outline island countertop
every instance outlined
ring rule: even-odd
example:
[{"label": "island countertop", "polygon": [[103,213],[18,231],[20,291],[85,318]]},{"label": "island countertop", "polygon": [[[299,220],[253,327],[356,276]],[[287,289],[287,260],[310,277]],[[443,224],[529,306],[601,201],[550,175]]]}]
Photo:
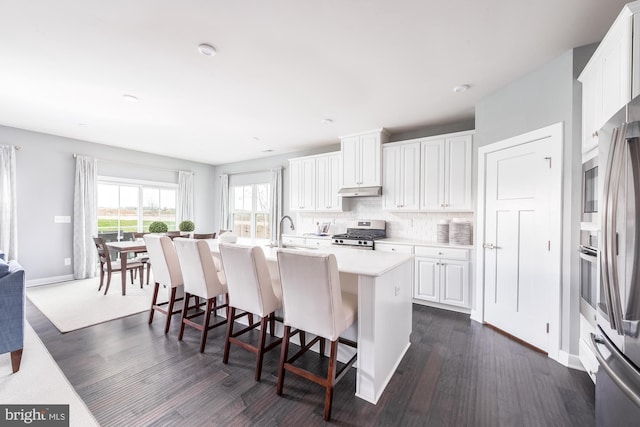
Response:
[{"label": "island countertop", "polygon": [[[371,250],[344,248],[334,246],[318,247],[313,247],[297,246],[285,248],[316,253],[332,253],[336,256],[339,272],[377,277],[383,275],[391,270],[412,259],[413,255],[409,254],[378,252]],[[270,261],[276,261],[278,248],[270,246],[267,241],[258,239],[247,239],[239,238],[236,244],[259,246],[263,249],[266,259]],[[208,241],[210,247],[213,252],[218,252],[218,246],[219,242],[216,238]]]}]

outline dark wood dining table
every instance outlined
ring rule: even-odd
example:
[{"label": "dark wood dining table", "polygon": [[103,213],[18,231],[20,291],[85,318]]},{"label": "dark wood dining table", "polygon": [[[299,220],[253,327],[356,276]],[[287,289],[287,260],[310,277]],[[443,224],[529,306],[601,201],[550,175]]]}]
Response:
[{"label": "dark wood dining table", "polygon": [[146,252],[146,243],[142,240],[136,240],[132,241],[106,242],[108,248],[120,254],[121,270],[122,296],[126,295],[126,270],[128,254],[131,253],[142,253]]}]

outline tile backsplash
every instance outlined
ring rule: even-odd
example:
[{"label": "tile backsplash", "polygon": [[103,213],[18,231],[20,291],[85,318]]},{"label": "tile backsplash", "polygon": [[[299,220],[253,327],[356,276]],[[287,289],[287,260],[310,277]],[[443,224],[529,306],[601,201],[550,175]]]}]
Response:
[{"label": "tile backsplash", "polygon": [[433,213],[429,212],[390,212],[382,210],[382,197],[376,197],[362,198],[354,198],[350,200],[350,210],[343,212],[297,212],[295,216],[296,220],[295,225],[299,233],[314,233],[317,229],[317,223],[331,223],[329,234],[342,233],[346,231],[347,221],[357,219],[386,220],[387,236],[392,238],[421,240],[426,241],[437,241],[437,225],[439,221],[444,219],[463,218],[474,223],[474,214],[469,212],[462,213],[458,212]]}]

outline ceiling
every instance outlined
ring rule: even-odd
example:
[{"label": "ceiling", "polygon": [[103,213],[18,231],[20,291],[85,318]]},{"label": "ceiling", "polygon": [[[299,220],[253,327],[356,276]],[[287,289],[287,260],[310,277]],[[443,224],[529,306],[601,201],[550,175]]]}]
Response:
[{"label": "ceiling", "polygon": [[[0,0],[0,124],[66,137],[217,165],[338,143],[338,136],[385,127],[393,133],[473,119],[475,103],[500,88],[572,48],[600,41],[626,1],[614,0],[446,0],[304,0],[194,0],[190,1]],[[216,47],[216,56],[203,56],[196,47],[203,42]],[[467,92],[453,93],[453,86],[469,84]],[[125,99],[126,94],[139,98],[138,103]]]}]

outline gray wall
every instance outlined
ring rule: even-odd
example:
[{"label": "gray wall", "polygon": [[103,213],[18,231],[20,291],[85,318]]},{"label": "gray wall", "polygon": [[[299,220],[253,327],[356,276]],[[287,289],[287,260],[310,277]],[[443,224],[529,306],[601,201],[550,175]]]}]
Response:
[{"label": "gray wall", "polygon": [[[559,122],[564,122],[563,177],[563,198],[562,217],[563,227],[562,258],[561,323],[561,350],[574,355],[578,353],[579,324],[579,295],[577,246],[579,239],[581,172],[581,86],[575,79],[595,49],[595,44],[568,51],[537,70],[513,82],[480,101],[476,106],[476,152],[474,156],[477,160],[477,148]],[[477,168],[477,161],[473,166]]]},{"label": "gray wall", "polygon": [[73,153],[98,158],[98,174],[135,179],[177,183],[177,170],[194,171],[195,200],[194,205],[196,230],[215,231],[215,168],[210,165],[175,159],[19,129],[0,126],[0,144],[20,146],[17,156],[18,259],[25,268],[27,280],[34,284],[67,277],[72,274],[72,266],[64,266],[64,258],[72,258],[72,224],[54,224],[54,215],[72,216],[75,167]]}]

